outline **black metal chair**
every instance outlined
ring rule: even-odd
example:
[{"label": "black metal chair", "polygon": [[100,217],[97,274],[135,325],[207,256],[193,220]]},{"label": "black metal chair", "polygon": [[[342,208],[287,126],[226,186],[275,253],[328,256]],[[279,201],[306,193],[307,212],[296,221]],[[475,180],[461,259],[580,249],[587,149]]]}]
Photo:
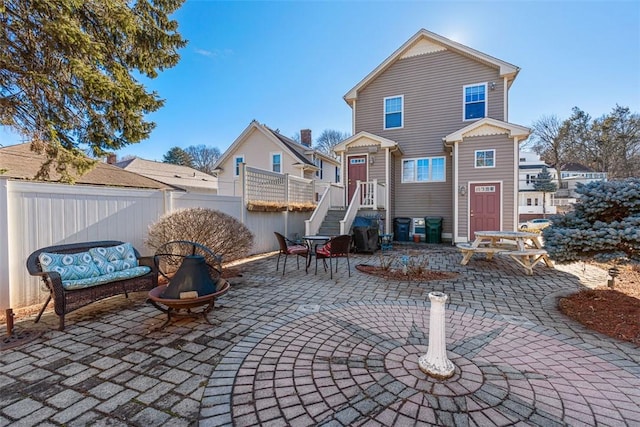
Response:
[{"label": "black metal chair", "polygon": [[336,259],[336,273],[338,266],[338,258],[345,257],[347,261],[348,271],[349,278],[350,276],[349,252],[351,247],[351,235],[340,235],[329,240],[326,244],[321,247],[317,248],[315,252],[316,258],[315,274],[317,274],[317,267],[318,259],[323,259],[326,272],[326,259],[329,259],[330,278],[332,279],[332,259]]},{"label": "black metal chair", "polygon": [[283,272],[284,276],[286,268],[286,263],[288,255],[296,255],[297,265],[299,270],[299,257],[305,257],[305,262],[309,254],[309,249],[306,245],[298,244],[288,239],[278,232],[274,232],[278,241],[279,245],[279,253],[278,255],[276,271],[278,271],[279,267],[279,262],[281,255],[284,255]]}]

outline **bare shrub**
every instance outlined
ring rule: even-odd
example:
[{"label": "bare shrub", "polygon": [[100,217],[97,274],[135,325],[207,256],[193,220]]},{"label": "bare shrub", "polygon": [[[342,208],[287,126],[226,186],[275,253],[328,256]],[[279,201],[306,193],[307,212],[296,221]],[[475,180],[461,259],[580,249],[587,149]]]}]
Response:
[{"label": "bare shrub", "polygon": [[391,266],[395,263],[397,262],[397,258],[395,255],[387,254],[386,254],[382,251],[381,250],[378,254],[379,261],[380,267],[382,270],[386,271],[390,270]]},{"label": "bare shrub", "polygon": [[252,247],[254,238],[250,230],[243,224],[233,217],[224,213],[215,210],[202,208],[190,208],[173,212],[163,216],[156,222],[150,225],[146,245],[154,250],[171,241],[180,240],[186,240],[195,242],[207,247],[217,254],[222,255],[224,263],[245,257]]},{"label": "bare shrub", "polygon": [[395,263],[397,266],[398,270],[402,271],[404,275],[419,276],[429,271],[428,266],[428,256],[415,254],[405,253],[405,254],[395,259]]},{"label": "bare shrub", "polygon": [[424,255],[415,256],[410,258],[408,266],[408,273],[411,275],[415,275],[419,276],[430,270],[428,267],[429,266],[428,257]]}]

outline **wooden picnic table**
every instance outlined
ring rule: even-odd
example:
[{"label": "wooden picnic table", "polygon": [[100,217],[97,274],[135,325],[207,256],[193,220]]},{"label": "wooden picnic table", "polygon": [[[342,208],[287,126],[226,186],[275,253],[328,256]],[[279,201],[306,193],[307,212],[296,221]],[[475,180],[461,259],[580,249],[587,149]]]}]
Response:
[{"label": "wooden picnic table", "polygon": [[487,259],[491,260],[496,253],[504,253],[525,269],[528,275],[532,275],[534,266],[541,261],[544,261],[547,266],[553,269],[553,263],[548,256],[547,252],[543,249],[539,234],[530,232],[518,231],[479,231],[475,233],[475,240],[470,244],[458,244],[457,247],[464,254],[460,265],[466,265],[475,253],[484,253]]}]

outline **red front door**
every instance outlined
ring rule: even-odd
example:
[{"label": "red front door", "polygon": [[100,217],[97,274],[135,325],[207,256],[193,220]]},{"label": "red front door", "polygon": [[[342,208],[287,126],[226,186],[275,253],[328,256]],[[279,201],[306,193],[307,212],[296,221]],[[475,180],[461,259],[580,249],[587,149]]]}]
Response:
[{"label": "red front door", "polygon": [[475,231],[489,231],[500,230],[500,183],[484,183],[482,184],[470,184],[470,229],[471,239],[475,239]]},{"label": "red front door", "polygon": [[364,182],[367,180],[367,160],[366,155],[359,155],[357,156],[349,156],[348,167],[348,202],[350,202],[352,198],[356,188],[356,184],[358,180]]}]

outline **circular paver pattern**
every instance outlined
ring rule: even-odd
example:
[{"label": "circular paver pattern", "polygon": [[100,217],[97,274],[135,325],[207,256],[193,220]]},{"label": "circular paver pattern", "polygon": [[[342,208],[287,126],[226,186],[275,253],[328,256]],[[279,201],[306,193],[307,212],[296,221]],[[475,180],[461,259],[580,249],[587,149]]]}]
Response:
[{"label": "circular paver pattern", "polygon": [[[502,316],[450,305],[446,309],[447,346],[449,357],[456,367],[454,376],[446,380],[432,379],[418,369],[418,358],[427,352],[429,329],[429,303],[380,304],[349,303],[319,307],[316,313],[306,307],[293,315],[286,316],[244,339],[221,361],[209,382],[201,411],[201,424],[207,425],[207,419],[239,426],[260,424],[287,425],[413,425],[419,423],[438,425],[513,425],[521,423],[529,425],[627,425],[632,414],[639,414],[640,380],[636,375],[570,343],[556,332],[530,323],[520,324]],[[223,402],[216,398],[223,383],[230,388],[231,399]]]}]

